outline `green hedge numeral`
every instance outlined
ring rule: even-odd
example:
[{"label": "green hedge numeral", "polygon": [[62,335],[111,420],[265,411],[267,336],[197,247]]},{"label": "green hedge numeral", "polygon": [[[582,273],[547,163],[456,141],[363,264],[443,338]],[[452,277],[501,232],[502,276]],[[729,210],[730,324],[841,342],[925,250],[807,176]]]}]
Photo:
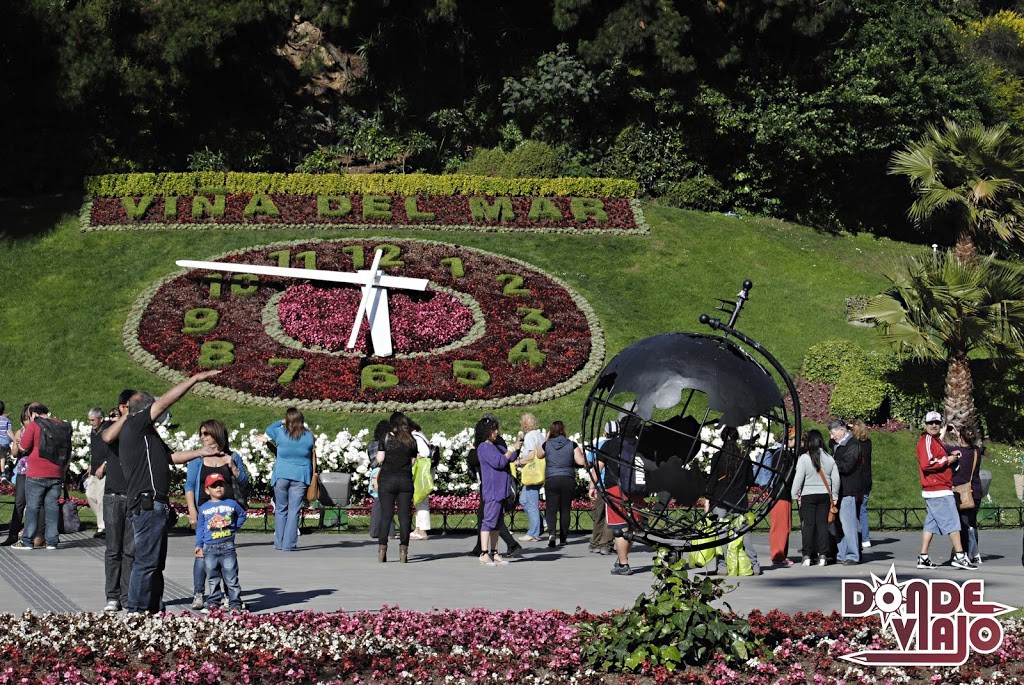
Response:
[{"label": "green hedge numeral", "polygon": [[317,267],[317,253],[314,251],[306,251],[295,254],[295,259],[302,259],[302,268],[309,270],[315,270]]},{"label": "green hedge numeral", "polygon": [[543,315],[543,309],[538,309],[521,306],[517,308],[517,313],[525,315],[520,328],[524,331],[534,333],[543,334],[552,328],[552,321]]},{"label": "green hedge numeral", "polygon": [[399,380],[398,376],[394,373],[395,370],[393,366],[384,364],[375,364],[364,367],[361,372],[361,383],[362,389],[381,390],[387,389],[398,385]]},{"label": "green hedge numeral", "polygon": [[379,268],[384,269],[391,267],[394,268],[399,268],[405,265],[404,261],[400,260],[401,250],[399,246],[388,244],[382,244],[376,246],[375,250],[382,250],[384,253],[379,264]]},{"label": "green hedge numeral", "polygon": [[286,366],[285,370],[277,379],[278,383],[282,385],[287,385],[291,383],[304,365],[304,360],[295,358],[271,358],[268,362],[271,367],[278,366]]},{"label": "green hedge numeral", "polygon": [[350,256],[353,266],[353,271],[358,271],[365,268],[365,255],[364,248],[359,245],[355,245],[351,246],[346,246],[342,248],[342,252]]},{"label": "green hedge numeral", "polygon": [[248,273],[240,273],[234,275],[232,279],[231,290],[232,295],[241,296],[248,296],[257,292],[259,284],[259,279],[257,275]]},{"label": "green hedge numeral", "polygon": [[219,321],[219,314],[216,309],[200,307],[188,310],[184,313],[182,333],[191,335],[209,332],[215,328]]},{"label": "green hedge numeral", "polygon": [[289,268],[291,265],[291,254],[289,250],[279,250],[268,253],[268,258],[277,260],[277,268]]},{"label": "green hedge numeral", "polygon": [[219,273],[212,273],[207,275],[209,282],[209,299],[220,299],[222,292],[222,286],[223,274]]},{"label": "green hedge numeral", "polygon": [[476,388],[481,388],[489,384],[490,380],[490,375],[483,367],[482,362],[466,360],[455,360],[453,363],[453,372],[456,379],[459,383]]},{"label": "green hedge numeral", "polygon": [[450,257],[440,260],[440,263],[449,267],[453,278],[460,278],[465,275],[463,263],[460,257]]},{"label": "green hedge numeral", "polygon": [[224,367],[234,362],[235,360],[233,343],[222,340],[207,341],[202,345],[198,359],[198,364],[202,367],[207,369]]},{"label": "green hedge numeral", "polygon": [[527,296],[532,294],[530,290],[522,287],[525,282],[524,277],[514,274],[501,274],[496,277],[498,283],[505,283],[502,294],[505,296]]},{"label": "green hedge numeral", "polygon": [[509,363],[515,365],[526,362],[535,368],[543,366],[547,355],[539,351],[536,339],[532,338],[524,338],[510,350],[508,357]]}]

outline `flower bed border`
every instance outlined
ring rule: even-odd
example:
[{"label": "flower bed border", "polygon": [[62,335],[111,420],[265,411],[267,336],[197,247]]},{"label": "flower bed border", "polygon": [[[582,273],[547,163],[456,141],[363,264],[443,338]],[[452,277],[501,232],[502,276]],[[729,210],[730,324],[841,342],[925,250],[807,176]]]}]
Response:
[{"label": "flower bed border", "polygon": [[[445,410],[480,410],[533,404],[554,399],[579,389],[594,377],[603,366],[606,350],[604,332],[596,313],[582,295],[561,279],[523,260],[458,244],[459,249],[497,257],[541,273],[566,291],[585,318],[590,331],[591,353],[583,367],[569,378],[552,386],[533,392],[488,399],[477,399],[462,401],[437,400],[361,402],[327,400],[283,399],[259,396],[205,382],[195,385],[192,392],[199,395],[247,405],[285,407],[296,407],[302,410],[351,412],[434,411]],[[129,356],[149,371],[173,384],[179,383],[189,378],[186,374],[168,367],[139,343],[139,327],[143,315],[153,297],[163,285],[189,272],[189,269],[179,269],[144,290],[130,309],[122,333],[123,344]],[[283,242],[249,246],[211,257],[209,262],[248,252],[256,248],[284,248],[296,245],[327,241],[319,239],[301,239]],[[409,239],[435,245],[452,245],[439,241]],[[381,236],[368,236],[360,240],[388,240]]]}]

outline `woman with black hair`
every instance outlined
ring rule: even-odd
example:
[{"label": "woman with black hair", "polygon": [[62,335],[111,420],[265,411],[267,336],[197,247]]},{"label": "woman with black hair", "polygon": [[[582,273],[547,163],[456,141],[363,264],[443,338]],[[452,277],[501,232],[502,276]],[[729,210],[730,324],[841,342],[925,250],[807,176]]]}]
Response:
[{"label": "woman with black hair", "polygon": [[[721,518],[743,515],[749,510],[748,493],[750,487],[754,482],[752,461],[745,456],[739,444],[739,432],[734,426],[725,425],[720,433],[723,443],[718,452],[712,457],[709,481],[711,485],[709,504],[714,514]],[[753,575],[760,575],[761,571],[756,552],[753,548],[748,534],[744,534],[743,539],[744,549],[749,559]],[[716,570],[719,575],[723,575],[728,571],[725,557],[716,554]]]},{"label": "woman with black hair", "polygon": [[389,538],[394,536],[395,530],[394,519],[393,515],[387,523],[384,522],[380,504],[379,479],[381,467],[376,458],[377,453],[381,448],[390,429],[389,421],[380,420],[374,430],[373,437],[369,443],[367,448],[370,470],[368,474],[368,491],[373,500],[370,522],[370,537],[375,539],[379,537],[381,532],[380,525],[387,525],[386,533]]},{"label": "woman with black hair", "polygon": [[[411,526],[413,487],[412,464],[417,452],[416,442],[411,433],[409,419],[400,412],[394,412],[390,419],[388,432],[376,455],[376,462],[382,466],[378,480],[379,488],[379,499],[382,518],[386,520],[392,516],[397,503],[400,537],[400,562],[407,563]],[[387,561],[388,530],[386,525],[380,525],[378,529],[378,561],[382,563]]]},{"label": "woman with black hair", "polygon": [[982,451],[977,445],[977,434],[975,429],[966,426],[958,429],[951,425],[946,437],[955,444],[948,451],[959,451],[961,456],[957,470],[953,472],[952,481],[953,486],[970,483],[974,506],[967,509],[960,508],[961,498],[960,494],[954,491],[961,523],[961,547],[974,564],[982,564],[978,541],[977,517],[982,497],[982,489],[979,472]]},{"label": "woman with black hair", "polygon": [[504,565],[508,563],[497,552],[498,528],[503,516],[503,501],[510,491],[511,481],[510,462],[516,459],[522,443],[518,440],[510,447],[503,450],[495,444],[500,435],[499,425],[496,419],[486,416],[477,423],[475,429],[475,439],[480,466],[481,482],[480,495],[483,502],[483,515],[480,526],[481,553],[479,560],[481,565],[488,566]]},{"label": "woman with black hair", "polygon": [[798,458],[791,494],[792,498],[797,500],[801,516],[803,566],[811,566],[815,557],[819,566],[826,566],[830,545],[827,517],[830,508],[838,506],[840,479],[839,472],[832,457],[824,448],[824,438],[818,430],[810,430],[804,443],[808,450]]}]

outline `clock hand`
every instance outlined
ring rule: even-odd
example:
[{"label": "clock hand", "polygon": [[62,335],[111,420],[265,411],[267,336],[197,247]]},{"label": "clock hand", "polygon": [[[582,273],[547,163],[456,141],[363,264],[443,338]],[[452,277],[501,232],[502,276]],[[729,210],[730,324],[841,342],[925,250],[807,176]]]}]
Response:
[{"label": "clock hand", "polygon": [[[371,279],[362,271],[355,273],[312,269],[277,267],[265,265],[186,260],[177,260],[175,264],[186,268],[247,273],[341,283],[364,285]],[[425,291],[430,279],[411,278],[384,274],[372,282],[376,286]]]},{"label": "clock hand", "polygon": [[[356,313],[353,327],[347,344],[347,348],[351,349],[355,346],[357,337],[368,302],[374,293],[374,286],[381,276],[378,271],[379,264],[381,260],[383,252],[378,249],[375,253],[372,265],[367,275],[368,277],[362,289],[362,295],[358,309]],[[374,324],[374,318],[371,313],[370,322],[371,330]],[[381,295],[386,298],[386,291],[382,291]],[[390,328],[388,324],[388,335],[390,338]]]}]

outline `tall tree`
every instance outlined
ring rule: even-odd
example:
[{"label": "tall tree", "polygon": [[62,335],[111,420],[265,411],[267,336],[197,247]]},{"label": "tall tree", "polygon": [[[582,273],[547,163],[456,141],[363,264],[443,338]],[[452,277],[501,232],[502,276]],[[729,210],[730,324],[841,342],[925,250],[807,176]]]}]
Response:
[{"label": "tall tree", "polygon": [[972,262],[963,261],[949,251],[927,258],[911,258],[887,277],[891,284],[885,292],[873,298],[859,318],[878,324],[883,339],[902,357],[947,361],[944,407],[946,420],[962,425],[979,426],[975,409],[973,376],[968,362],[970,354],[978,354],[997,359],[1024,357],[1024,265],[998,262],[991,256]]},{"label": "tall tree", "polygon": [[908,211],[909,218],[919,224],[941,213],[952,212],[957,234],[955,255],[967,265],[978,262],[977,240],[1024,241],[1024,143],[1008,132],[1005,124],[988,127],[978,124],[964,126],[947,119],[942,129],[930,125],[921,140],[894,154],[890,164],[890,174],[908,176],[917,197]]}]

